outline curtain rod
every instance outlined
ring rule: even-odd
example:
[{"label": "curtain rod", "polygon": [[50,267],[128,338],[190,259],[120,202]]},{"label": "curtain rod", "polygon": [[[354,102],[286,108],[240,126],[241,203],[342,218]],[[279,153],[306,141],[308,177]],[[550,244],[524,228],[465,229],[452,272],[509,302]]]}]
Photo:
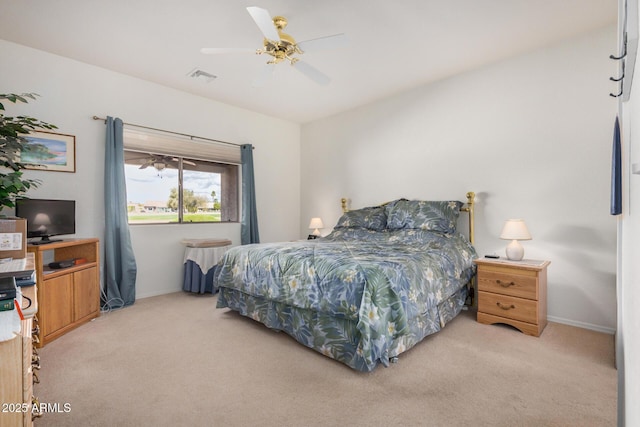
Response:
[{"label": "curtain rod", "polygon": [[[209,138],[200,137],[192,135],[176,132],[150,127],[128,123],[123,122],[124,125],[136,127],[144,129],[152,130],[170,134],[178,135],[190,138],[192,139],[195,138],[202,140],[215,142],[218,143],[231,145],[236,146],[242,146],[242,144],[238,144]],[[91,117],[94,120],[100,120],[106,123],[106,119],[95,115]]]}]

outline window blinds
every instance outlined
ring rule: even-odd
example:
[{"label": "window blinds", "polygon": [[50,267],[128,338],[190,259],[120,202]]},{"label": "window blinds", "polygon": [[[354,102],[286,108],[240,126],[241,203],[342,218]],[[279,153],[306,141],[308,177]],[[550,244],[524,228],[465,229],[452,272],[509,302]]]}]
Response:
[{"label": "window blinds", "polygon": [[133,129],[125,127],[123,131],[124,143],[124,149],[166,155],[177,156],[192,159],[213,161],[236,164],[241,164],[241,151],[239,145],[234,144],[201,139],[185,135],[143,130]]}]

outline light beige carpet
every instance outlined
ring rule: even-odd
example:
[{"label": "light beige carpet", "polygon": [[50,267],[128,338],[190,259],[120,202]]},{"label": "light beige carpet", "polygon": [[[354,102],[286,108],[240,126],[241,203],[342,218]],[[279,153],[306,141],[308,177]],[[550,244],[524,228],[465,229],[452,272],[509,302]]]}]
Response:
[{"label": "light beige carpet", "polygon": [[477,324],[473,312],[464,312],[443,329],[403,355],[397,364],[362,374],[304,347],[284,333],[277,333],[227,310],[215,309],[216,296],[179,293],[138,300],[133,306],[104,315],[54,341],[40,350],[42,368],[34,391],[43,403],[70,403],[69,413],[47,413],[35,426],[412,426],[614,426],[616,414],[616,372],[614,368],[613,336],[550,322],[540,338],[527,336],[507,326]]}]

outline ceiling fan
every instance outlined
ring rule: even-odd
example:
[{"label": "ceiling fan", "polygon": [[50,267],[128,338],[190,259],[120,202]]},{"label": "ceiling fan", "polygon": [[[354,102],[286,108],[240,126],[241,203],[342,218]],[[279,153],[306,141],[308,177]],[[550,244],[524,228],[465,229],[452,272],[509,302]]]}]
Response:
[{"label": "ceiling fan", "polygon": [[[152,166],[159,172],[163,171],[166,168],[177,168],[180,160],[175,157],[151,154],[139,159],[130,159],[133,160],[142,160],[142,163],[139,169],[145,169],[150,166]],[[188,160],[182,159],[182,163],[194,166],[197,165],[193,162]]]},{"label": "ceiling fan", "polygon": [[339,34],[317,38],[297,43],[294,38],[282,31],[288,24],[286,18],[279,16],[271,17],[267,10],[257,7],[247,7],[247,10],[264,36],[263,47],[258,49],[244,48],[202,48],[201,52],[205,54],[243,53],[267,54],[273,58],[267,61],[267,65],[253,82],[253,86],[263,86],[273,74],[276,64],[287,61],[296,69],[312,80],[321,85],[326,85],[330,82],[330,78],[309,64],[300,60],[298,56],[308,52],[345,46],[348,41],[345,34]]}]

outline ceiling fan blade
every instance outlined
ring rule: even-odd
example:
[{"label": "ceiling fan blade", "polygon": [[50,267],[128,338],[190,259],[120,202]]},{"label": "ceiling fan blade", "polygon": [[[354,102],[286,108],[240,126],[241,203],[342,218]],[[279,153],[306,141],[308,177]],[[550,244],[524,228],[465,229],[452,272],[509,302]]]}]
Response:
[{"label": "ceiling fan blade", "polygon": [[247,48],[203,48],[199,51],[204,54],[217,54],[238,53],[255,53],[257,49]]},{"label": "ceiling fan blade", "polygon": [[327,36],[309,40],[297,43],[297,46],[304,52],[309,52],[327,49],[331,49],[343,47],[348,45],[349,41],[346,34],[337,34],[335,35]]},{"label": "ceiling fan blade", "polygon": [[261,87],[265,85],[272,77],[276,64],[267,64],[261,71],[252,83],[252,87]]},{"label": "ceiling fan blade", "polygon": [[270,40],[277,41],[281,40],[273,23],[273,21],[268,11],[264,9],[257,7],[247,7],[247,10],[265,37]]},{"label": "ceiling fan blade", "polygon": [[325,85],[329,84],[330,78],[318,70],[314,67],[305,62],[301,61],[296,61],[298,62],[293,63],[293,66],[312,80],[321,85]]},{"label": "ceiling fan blade", "polygon": [[145,157],[128,157],[125,159],[129,162],[135,162],[144,161],[143,163],[147,161],[148,161],[149,157],[147,156],[143,156]]},{"label": "ceiling fan blade", "polygon": [[[185,159],[183,158],[182,160],[183,164],[187,164],[193,166],[194,166],[197,164],[193,162]],[[171,158],[171,161],[177,163],[181,159],[173,157],[175,158]]]}]

